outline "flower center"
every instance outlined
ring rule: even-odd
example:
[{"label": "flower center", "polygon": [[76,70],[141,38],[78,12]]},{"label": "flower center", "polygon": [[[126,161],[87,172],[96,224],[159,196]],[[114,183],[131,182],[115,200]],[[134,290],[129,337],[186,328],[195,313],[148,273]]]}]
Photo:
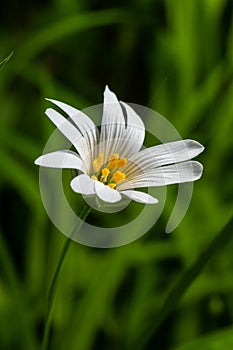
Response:
[{"label": "flower center", "polygon": [[123,168],[126,164],[128,159],[124,158],[119,158],[119,154],[115,153],[110,156],[106,165],[103,163],[104,159],[104,154],[100,153],[96,159],[94,159],[93,164],[93,169],[95,173],[91,176],[91,178],[97,181],[99,181],[107,185],[111,188],[115,188],[117,184],[124,180],[126,177],[125,173],[118,170],[119,168]]}]

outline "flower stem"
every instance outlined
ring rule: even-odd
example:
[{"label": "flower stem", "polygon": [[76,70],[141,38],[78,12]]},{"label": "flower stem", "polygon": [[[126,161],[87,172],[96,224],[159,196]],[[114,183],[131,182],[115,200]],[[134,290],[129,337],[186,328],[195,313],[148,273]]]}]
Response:
[{"label": "flower stem", "polygon": [[47,350],[48,348],[49,337],[50,331],[50,327],[54,302],[55,298],[56,290],[58,279],[64,260],[73,237],[76,232],[81,228],[82,224],[86,219],[91,210],[90,206],[85,206],[82,211],[79,217],[80,219],[77,224],[74,228],[70,236],[66,241],[65,243],[62,251],[51,283],[48,294],[47,309],[45,320],[45,324],[42,343],[42,350]]},{"label": "flower stem", "polygon": [[149,342],[153,336],[158,330],[165,320],[171,313],[174,310],[178,303],[189,287],[199,275],[212,256],[216,253],[229,241],[233,238],[233,216],[227,225],[223,229],[210,243],[195,262],[185,271],[183,275],[169,292],[162,307],[159,312],[156,316],[155,322],[150,322],[150,324],[144,331],[142,335],[141,333],[140,339],[136,339],[135,346],[136,350],[145,349]]}]

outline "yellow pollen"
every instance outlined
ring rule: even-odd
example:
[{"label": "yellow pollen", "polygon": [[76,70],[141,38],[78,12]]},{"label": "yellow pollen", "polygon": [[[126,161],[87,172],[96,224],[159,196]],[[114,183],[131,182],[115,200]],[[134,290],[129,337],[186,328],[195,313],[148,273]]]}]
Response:
[{"label": "yellow pollen", "polygon": [[93,168],[95,172],[98,172],[100,167],[98,160],[99,159],[95,159],[93,162]]},{"label": "yellow pollen", "polygon": [[123,158],[119,160],[117,166],[120,168],[124,167],[126,165],[127,161],[127,159],[125,158]]},{"label": "yellow pollen", "polygon": [[119,171],[117,171],[113,174],[113,178],[116,184],[124,180],[126,177],[124,173]]},{"label": "yellow pollen", "polygon": [[109,165],[108,165],[110,169],[114,169],[117,168],[118,160],[117,159],[109,161]]},{"label": "yellow pollen", "polygon": [[103,170],[102,168],[102,176],[105,178],[109,175],[110,171],[108,168],[104,168]]},{"label": "yellow pollen", "polygon": [[117,159],[119,159],[119,154],[115,153],[113,154],[109,157],[109,161]]},{"label": "yellow pollen", "polygon": [[109,183],[108,186],[113,189],[117,186],[116,185],[115,183]]},{"label": "yellow pollen", "polygon": [[110,169],[114,169],[118,167],[117,166],[119,158],[119,154],[113,153],[115,154],[112,154],[109,158],[109,167]]},{"label": "yellow pollen", "polygon": [[95,172],[98,172],[100,169],[102,165],[104,157],[103,153],[100,153],[98,157],[99,158],[94,159],[93,164],[93,168]]},{"label": "yellow pollen", "polygon": [[98,161],[101,163],[103,163],[104,155],[103,153],[100,153],[98,157]]},{"label": "yellow pollen", "polygon": [[118,168],[123,168],[126,164],[128,159],[124,158],[120,158],[118,153],[114,153],[108,158],[108,162],[105,168],[104,165],[104,155],[103,153],[99,153],[98,157],[94,159],[93,164],[93,168],[95,173],[90,177],[94,180],[99,181],[113,189],[116,187],[119,182],[123,181],[126,177],[125,173],[118,170]]}]

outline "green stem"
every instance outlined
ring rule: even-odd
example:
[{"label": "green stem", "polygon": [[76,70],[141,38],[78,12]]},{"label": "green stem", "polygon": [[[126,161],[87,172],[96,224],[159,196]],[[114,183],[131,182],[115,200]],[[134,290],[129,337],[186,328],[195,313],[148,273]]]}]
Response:
[{"label": "green stem", "polygon": [[4,60],[0,62],[0,71],[10,59],[12,56],[14,52],[12,51],[9,56],[4,59]]},{"label": "green stem", "polygon": [[72,238],[77,231],[81,228],[82,224],[86,219],[91,210],[89,206],[85,206],[82,211],[79,217],[80,219],[77,224],[74,228],[70,236],[66,241],[61,254],[50,286],[48,294],[48,303],[46,316],[45,320],[45,324],[43,337],[42,344],[42,350],[47,350],[48,346],[52,313],[55,297],[57,284],[59,275],[66,255],[71,242],[72,242]]},{"label": "green stem", "polygon": [[151,322],[149,327],[143,331],[144,332],[136,342],[134,348],[139,350],[141,349],[145,349],[147,344],[153,336],[158,330],[165,320],[171,313],[194,280],[198,277],[200,273],[213,255],[219,251],[233,236],[233,217],[231,219],[221,232],[216,236],[202,253],[199,257],[197,261],[192,264],[186,271],[180,279],[170,291],[166,298],[165,302],[156,317],[155,323]]}]

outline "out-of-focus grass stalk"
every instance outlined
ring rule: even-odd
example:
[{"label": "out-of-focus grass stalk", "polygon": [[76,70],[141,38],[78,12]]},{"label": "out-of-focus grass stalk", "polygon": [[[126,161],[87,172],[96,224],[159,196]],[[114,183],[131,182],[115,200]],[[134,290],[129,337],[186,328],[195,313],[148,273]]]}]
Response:
[{"label": "out-of-focus grass stalk", "polygon": [[92,209],[88,206],[84,206],[84,207],[79,217],[80,219],[77,224],[74,228],[70,236],[66,241],[62,251],[51,283],[48,294],[47,308],[43,338],[42,343],[42,350],[47,350],[48,348],[49,337],[50,331],[50,327],[52,315],[52,312],[54,304],[57,284],[59,275],[70,244],[72,242],[72,238],[77,231],[81,228],[82,224],[86,219],[91,210]]},{"label": "out-of-focus grass stalk", "polygon": [[10,55],[0,62],[0,71],[10,59],[12,56],[14,52],[12,51],[10,54]]},{"label": "out-of-focus grass stalk", "polygon": [[208,262],[223,246],[227,244],[233,236],[233,215],[229,222],[223,229],[211,242],[203,252],[194,264],[189,267],[178,282],[174,286],[170,291],[166,298],[162,307],[158,314],[156,315],[156,319],[154,323],[150,321],[150,326],[141,333],[140,339],[137,339],[136,343],[134,348],[138,350],[144,349],[146,345],[162,324],[167,317],[175,308],[179,301],[185,293],[189,287],[195,280],[198,277],[202,270]]}]

